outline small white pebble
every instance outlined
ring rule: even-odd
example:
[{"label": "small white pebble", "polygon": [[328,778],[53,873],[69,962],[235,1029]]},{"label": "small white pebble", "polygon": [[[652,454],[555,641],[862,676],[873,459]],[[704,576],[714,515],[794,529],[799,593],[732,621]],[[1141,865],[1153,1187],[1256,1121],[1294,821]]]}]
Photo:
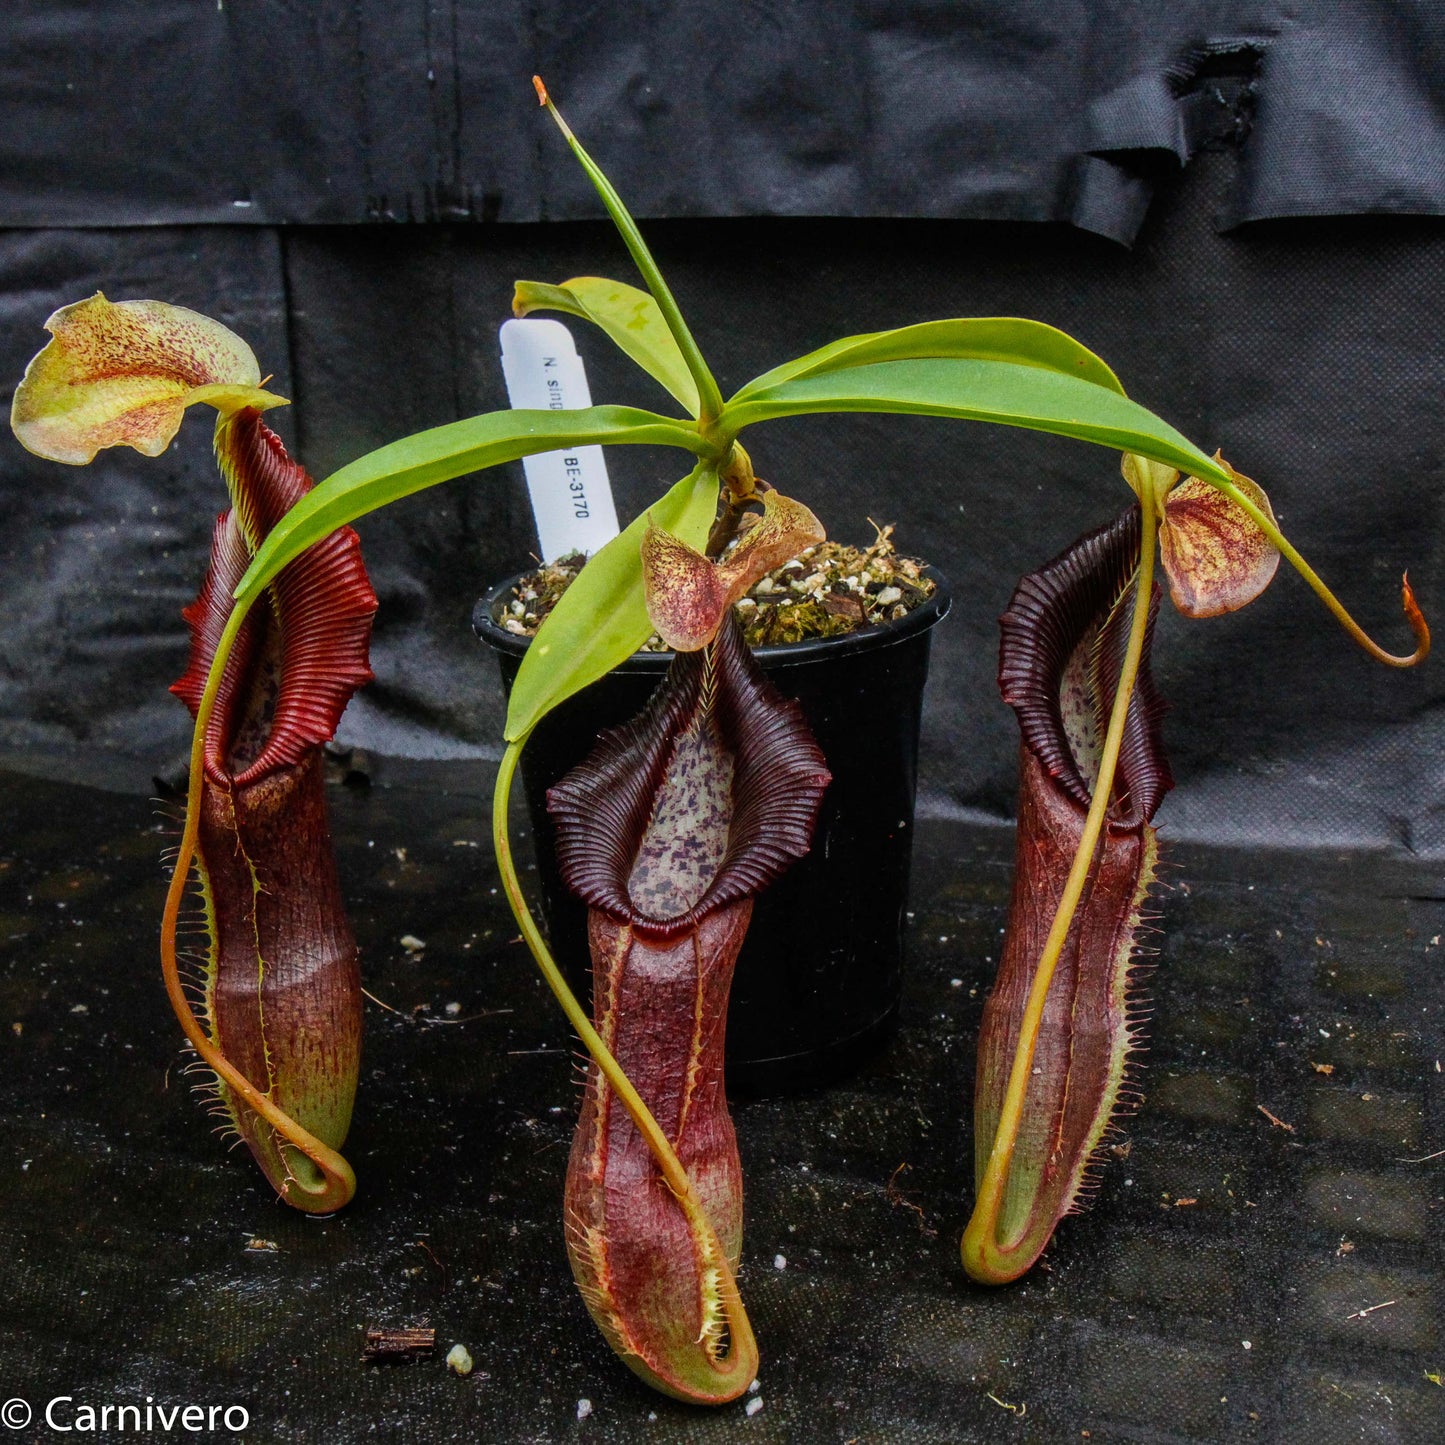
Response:
[{"label": "small white pebble", "polygon": [[658,1418],[655,1411],[649,1411],[647,1418],[649,1422],[655,1422]]},{"label": "small white pebble", "polygon": [[756,610],[757,604],[753,598],[749,597],[743,597],[735,604],[738,610],[745,613],[752,610]]},{"label": "small white pebble", "polygon": [[950,981],[950,986],[954,988],[958,988],[962,987],[963,980],[959,978],[952,978]]},{"label": "small white pebble", "polygon": [[750,1417],[759,1412],[763,1407],[763,1400],[760,1396],[756,1396],[750,1399],[745,1407],[745,1414]]},{"label": "small white pebble", "polygon": [[446,1004],[444,1011],[448,1016],[454,1017],[460,1014],[461,1006],[459,1002],[451,1001]]},{"label": "small white pebble", "polygon": [[71,1014],[88,1014],[88,1006],[84,1004],[79,1003],[72,1006],[70,1010]]},{"label": "small white pebble", "polygon": [[459,1343],[452,1346],[445,1358],[445,1362],[448,1368],[459,1376],[467,1376],[473,1371],[473,1359],[465,1346]]},{"label": "small white pebble", "polygon": [[749,1385],[748,1389],[748,1393],[754,1395],[758,1393],[761,1387],[759,1379],[754,1378]]},{"label": "small white pebble", "polygon": [[763,577],[752,590],[759,595],[766,596],[770,596],[775,590],[775,585],[771,577]]},{"label": "small white pebble", "polygon": [[876,596],[876,602],[881,606],[888,606],[902,600],[902,590],[894,586],[886,586]]},{"label": "small white pebble", "polygon": [[508,618],[504,623],[504,629],[510,633],[517,635],[526,635],[526,627],[522,622],[515,618]]},{"label": "small white pebble", "polygon": [[401,935],[398,941],[401,947],[408,953],[415,953],[420,952],[426,948],[426,942],[413,934]]},{"label": "small white pebble", "polygon": [[576,1417],[579,1422],[589,1417],[593,1411],[593,1405],[590,1399],[586,1398],[582,1398],[577,1401],[576,1412]]},{"label": "small white pebble", "polygon": [[1243,1348],[1247,1351],[1252,1349],[1252,1342],[1248,1340],[1244,1340],[1241,1342]]},{"label": "small white pebble", "polygon": [[779,1253],[774,1256],[773,1266],[777,1270],[784,1270],[787,1266],[787,1262],[786,1258],[783,1254]]}]

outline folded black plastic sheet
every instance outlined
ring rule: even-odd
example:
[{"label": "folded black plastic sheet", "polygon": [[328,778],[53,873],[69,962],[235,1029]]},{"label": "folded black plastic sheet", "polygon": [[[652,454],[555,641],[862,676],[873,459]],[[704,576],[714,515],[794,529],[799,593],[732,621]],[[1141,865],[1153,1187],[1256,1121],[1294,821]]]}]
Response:
[{"label": "folded black plastic sheet", "polygon": [[1438,214],[1445,209],[1444,20],[1437,6],[1365,0],[1298,6],[1271,0],[1192,0],[1188,3],[949,4],[928,0],[861,0],[835,5],[669,0],[556,7],[511,0],[362,0],[343,6],[287,3],[12,0],[0,38],[0,224],[37,226],[441,219],[530,221],[598,216],[597,200],[556,146],[525,123],[532,72],[542,71],[585,133],[607,154],[639,213],[651,216],[901,216],[1070,221],[1125,241],[1138,229],[1158,158],[1183,159],[1221,126],[1243,133],[1256,102],[1259,114],[1230,218],[1369,212]]},{"label": "folded black plastic sheet", "polygon": [[[1027,314],[1059,324],[1112,361],[1132,395],[1266,485],[1294,542],[1384,642],[1405,648],[1398,579],[1406,567],[1429,616],[1445,617],[1440,396],[1445,378],[1445,231],[1430,219],[1298,220],[1217,232],[1211,221],[1233,192],[1237,156],[1208,152],[1163,191],[1133,253],[1064,227],[910,221],[653,222],[648,231],[725,388],[840,335],[950,314]],[[104,285],[112,296],[158,295],[200,307],[238,327],[295,402],[277,421],[317,476],[400,434],[505,404],[495,339],[517,276],[629,275],[628,261],[607,226],[147,228],[0,234],[0,377],[17,379],[51,308]],[[159,462],[116,449],[81,471],[44,463],[1,441],[0,746],[24,765],[140,790],[183,758],[188,719],[164,690],[185,664],[180,608],[197,586],[221,489],[209,456],[209,420],[197,414]],[[1401,675],[1358,654],[1287,566],[1263,599],[1236,616],[1186,625],[1166,607],[1155,667],[1173,710],[1165,729],[1179,783],[1163,817],[1176,836],[1445,851],[1445,674],[1436,661]],[[996,692],[997,619],[1017,578],[1129,501],[1111,452],[1023,432],[917,418],[800,419],[753,430],[748,441],[762,475],[810,503],[837,537],[868,539],[869,519],[898,522],[901,546],[924,554],[955,582],[956,607],[937,635],[922,746],[926,809],[1010,815],[1016,731]],[[467,624],[476,595],[526,564],[535,540],[517,466],[435,488],[360,524],[379,596],[373,683],[342,722],[342,740],[375,752],[437,757],[495,755],[502,693]],[[583,322],[574,325],[597,399],[666,408],[670,401]],[[613,448],[608,458],[623,517],[632,516],[686,465],[679,452]]]},{"label": "folded black plastic sheet", "polygon": [[[956,1247],[972,1194],[971,1082],[976,1031],[1006,910],[1012,844],[1005,830],[934,821],[920,829],[903,1020],[894,1045],[849,1082],[822,1093],[736,1105],[747,1197],[742,1289],[763,1350],[757,1394],[716,1412],[683,1406],[649,1392],[609,1352],[588,1319],[564,1261],[561,1186],[577,1103],[572,1040],[515,937],[483,845],[489,799],[485,770],[449,767],[405,788],[331,794],[342,874],[371,992],[359,1103],[347,1152],[361,1180],[356,1200],[331,1220],[306,1219],[278,1204],[242,1150],[226,1153],[190,1090],[154,959],[163,836],[145,800],[0,774],[0,1397],[29,1403],[37,1423],[15,1439],[59,1440],[38,1423],[51,1400],[60,1426],[78,1424],[81,1405],[241,1406],[251,1421],[241,1439],[277,1445],[486,1441],[1108,1442],[1141,1445],[1434,1445],[1445,1417],[1445,1159],[1445,1021],[1444,910],[1436,869],[1376,854],[1173,850],[1140,1115],[1124,1121],[1092,1212],[1064,1222],[1042,1268],[1018,1285],[991,1291],[965,1282]],[[433,1326],[438,1353],[408,1366],[362,1366],[366,1329]],[[440,1357],[463,1342],[476,1364],[468,1379],[449,1374]],[[173,1438],[115,1430],[74,1439]]]}]

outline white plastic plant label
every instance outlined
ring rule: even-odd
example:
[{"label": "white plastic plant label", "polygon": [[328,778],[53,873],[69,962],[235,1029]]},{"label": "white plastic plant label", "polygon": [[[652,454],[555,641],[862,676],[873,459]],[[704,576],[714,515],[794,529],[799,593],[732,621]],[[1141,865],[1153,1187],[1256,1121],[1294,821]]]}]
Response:
[{"label": "white plastic plant label", "polygon": [[[618,522],[602,448],[591,445],[529,456],[523,462],[543,560],[547,562],[574,551],[594,553],[619,532]],[[503,373],[512,408],[563,410],[589,407],[591,400],[584,367],[567,326],[553,319],[530,318],[507,320],[500,328]]]}]

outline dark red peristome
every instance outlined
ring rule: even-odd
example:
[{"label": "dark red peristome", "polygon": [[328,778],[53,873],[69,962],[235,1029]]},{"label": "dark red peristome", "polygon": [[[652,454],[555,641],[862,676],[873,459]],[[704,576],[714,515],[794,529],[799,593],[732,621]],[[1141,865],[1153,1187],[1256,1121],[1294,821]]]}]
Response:
[{"label": "dark red peristome", "polygon": [[[354,688],[371,677],[366,657],[375,602],[354,531],[343,527],[289,565],[252,611],[228,660],[207,734],[196,867],[207,913],[201,1020],[219,1050],[298,1124],[334,1149],[347,1133],[359,1066],[362,1003],[355,942],[345,915],[326,819],[322,753]],[[216,522],[210,569],[195,603],[184,611],[192,642],[188,670],[172,689],[196,714],[235,587],[266,532],[312,484],[254,410],[246,409],[218,428],[217,455],[237,505]],[[290,1180],[313,1167],[293,1149],[279,1147],[274,1131],[219,1086],[232,1122],[279,1193],[304,1207],[305,1192],[289,1190]]]},{"label": "dark red peristome", "polygon": [[[1092,794],[1066,733],[1059,694],[1065,671],[1080,644],[1099,636],[1102,646],[1091,670],[1100,729],[1107,719],[1129,629],[1130,581],[1137,566],[1141,528],[1137,504],[1109,523],[1086,534],[1037,571],[1021,579],[1000,622],[1001,642],[998,678],[1002,698],[1014,709],[1024,745],[1068,796],[1087,810]],[[1144,653],[1126,719],[1111,819],[1116,825],[1150,819],[1173,783],[1160,732],[1165,706],[1153,681],[1149,660],[1158,601],[1156,588]]]},{"label": "dark red peristome", "polygon": [[[1091,795],[1089,743],[1104,736],[1129,628],[1140,542],[1139,512],[1135,507],[1021,581],[1001,622],[1000,690],[1018,714],[1022,736],[1015,878],[1003,953],[980,1031],[975,1108],[975,1168],[982,1183],[1020,1038],[1025,1003],[1083,833]],[[1172,782],[1158,728],[1163,708],[1149,673],[1148,656],[1159,593],[1155,589],[1136,690],[1130,702],[1111,808],[1096,858],[1049,987],[992,1253],[1007,1265],[997,1278],[1015,1278],[1036,1261],[1062,1217],[1075,1209],[1125,1082],[1127,1056],[1138,1041],[1139,1024],[1129,994],[1141,919],[1158,852],[1151,817]],[[1067,724],[1061,696],[1069,684],[1093,703],[1092,725],[1075,710]]]},{"label": "dark red peristome", "polygon": [[[372,617],[377,606],[353,528],[341,527],[289,564],[268,590],[268,604],[255,606],[232,651],[207,734],[206,767],[213,780],[241,786],[274,768],[300,762],[308,751],[329,741],[353,692],[373,678],[367,661]],[[171,690],[196,714],[216,647],[231,610],[231,596],[257,547],[288,509],[315,485],[253,408],[246,408],[217,430],[217,457],[237,504],[216,522],[210,569],[197,598],[183,613],[192,637],[188,668]]]},{"label": "dark red peristome", "polygon": [[[784,700],[763,680],[731,616],[713,643],[702,653],[680,654],[643,715],[602,738],[590,758],[549,792],[564,879],[588,903],[596,1027],[663,1129],[692,1181],[733,1271],[741,1248],[742,1198],[740,1164],[724,1091],[723,1052],[728,989],[752,909],[751,896],[807,850],[828,772],[797,705]],[[728,1342],[718,1289],[720,1269],[664,1182],[641,1135],[593,1062],[568,1168],[565,1217],[569,1260],[589,1310],[616,1352],[649,1384],[685,1400],[716,1402],[737,1397],[751,1381],[728,1361]],[[653,849],[656,829],[685,809],[676,849]],[[637,899],[667,896],[670,888],[680,901],[674,912],[648,911]]]}]

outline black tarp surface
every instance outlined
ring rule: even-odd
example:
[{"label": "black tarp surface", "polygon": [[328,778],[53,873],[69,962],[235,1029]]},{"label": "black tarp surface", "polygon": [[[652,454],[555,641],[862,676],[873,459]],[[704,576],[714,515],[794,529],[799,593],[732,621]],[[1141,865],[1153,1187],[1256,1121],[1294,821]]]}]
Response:
[{"label": "black tarp surface", "polygon": [[[762,1347],[758,1410],[688,1408],[652,1394],[613,1358],[588,1319],[564,1261],[561,1186],[578,1098],[570,1043],[497,895],[486,840],[487,769],[451,767],[390,788],[331,790],[339,859],[371,993],[359,1103],[347,1151],[361,1182],[352,1205],[322,1222],[279,1205],[242,1150],[225,1154],[188,1089],[153,956],[161,825],[144,800],[0,773],[0,1111],[8,1143],[0,1170],[0,1373],[6,1398],[79,1403],[240,1403],[254,1422],[241,1439],[279,1445],[493,1441],[869,1442],[1103,1442],[1107,1445],[1431,1445],[1445,1423],[1445,1171],[1431,1155],[1445,1144],[1445,976],[1439,966],[1445,908],[1432,867],[1358,852],[1172,850],[1140,1115],[1125,1119],[1093,1210],[1062,1225],[1041,1271],[1001,1291],[968,1285],[956,1249],[972,1190],[971,1082],[978,1021],[1007,907],[1012,845],[1007,830],[936,821],[920,829],[902,1026],[891,1046],[847,1083],[815,1094],[734,1104],[748,1198],[741,1288]],[[437,1329],[438,1357],[385,1369],[358,1362],[365,1328],[423,1325]],[[460,1341],[477,1370],[458,1380],[439,1358]]]}]

